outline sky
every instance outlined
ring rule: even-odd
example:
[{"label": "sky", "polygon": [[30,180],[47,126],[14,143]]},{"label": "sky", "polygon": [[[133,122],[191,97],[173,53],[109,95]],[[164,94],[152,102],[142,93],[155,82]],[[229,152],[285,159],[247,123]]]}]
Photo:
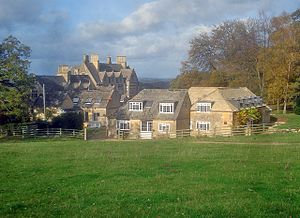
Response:
[{"label": "sky", "polygon": [[146,0],[42,0],[0,0],[0,37],[1,41],[10,35],[17,37],[21,42],[29,46],[32,51],[30,72],[40,75],[55,75],[59,64],[77,65],[81,63],[83,55],[94,53],[99,55],[100,62],[105,62],[107,56],[111,56],[114,63],[116,55],[126,55],[129,66],[135,69],[139,77],[150,78],[175,78],[180,72],[181,62],[186,59],[189,48],[189,41],[198,34],[202,32],[209,32],[212,27],[226,20],[235,19],[244,19],[257,16],[260,11],[264,11],[269,16],[276,16],[284,12],[292,12],[300,7],[300,0],[158,0],[154,1]]}]

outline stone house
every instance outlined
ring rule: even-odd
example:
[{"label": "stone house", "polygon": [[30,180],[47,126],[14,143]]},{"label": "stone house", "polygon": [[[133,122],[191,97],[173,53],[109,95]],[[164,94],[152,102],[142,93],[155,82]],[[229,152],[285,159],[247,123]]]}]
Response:
[{"label": "stone house", "polygon": [[196,135],[200,134],[209,135],[217,134],[217,130],[222,128],[227,129],[234,126],[238,125],[237,118],[238,112],[245,108],[257,108],[262,116],[261,123],[270,123],[270,108],[264,104],[261,97],[257,96],[253,93],[246,87],[236,88],[210,87],[191,87],[188,91],[189,96],[191,101],[190,118],[190,123],[191,135]]},{"label": "stone house", "polygon": [[72,99],[74,109],[75,107],[80,108],[82,110],[84,117],[84,126],[90,128],[99,128],[103,127],[107,128],[110,120],[112,116],[120,106],[120,94],[115,90],[113,86],[108,87],[102,87],[95,90],[87,90],[79,92],[78,95],[75,94]]},{"label": "stone house", "polygon": [[119,109],[116,114],[116,125],[117,131],[123,131],[128,132],[131,138],[144,138],[148,139],[160,137],[176,137],[176,131],[189,128],[190,116],[189,112],[190,106],[190,101],[186,90],[177,90],[155,89],[144,89]]},{"label": "stone house", "polygon": [[83,60],[81,64],[76,66],[60,65],[58,68],[57,76],[61,76],[65,79],[66,83],[70,83],[72,76],[77,75],[78,85],[84,81],[81,80],[88,80],[87,87],[86,89],[96,89],[100,87],[107,86],[115,86],[117,91],[122,97],[122,99],[127,98],[131,98],[138,93],[139,89],[139,83],[137,75],[135,72],[135,70],[130,68],[127,63],[126,56],[117,56],[116,63],[112,63],[111,57],[107,57],[106,63],[99,62],[99,57],[96,53],[91,55],[84,55]]}]

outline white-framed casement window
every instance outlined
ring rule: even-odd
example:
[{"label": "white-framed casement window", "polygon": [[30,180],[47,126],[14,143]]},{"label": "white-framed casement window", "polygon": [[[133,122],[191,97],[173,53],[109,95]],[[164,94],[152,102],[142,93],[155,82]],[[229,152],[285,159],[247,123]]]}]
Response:
[{"label": "white-framed casement window", "polygon": [[211,103],[207,103],[201,102],[203,103],[197,103],[197,112],[209,112],[211,109]]},{"label": "white-framed casement window", "polygon": [[129,120],[118,120],[117,123],[117,129],[122,130],[130,130],[130,124]]},{"label": "white-framed casement window", "polygon": [[143,111],[143,102],[129,102],[129,111]]},{"label": "white-framed casement window", "polygon": [[210,122],[197,121],[196,124],[196,130],[201,131],[209,131],[210,129]]},{"label": "white-framed casement window", "polygon": [[169,132],[170,130],[170,124],[163,123],[159,123],[158,126],[159,133],[160,132]]},{"label": "white-framed casement window", "polygon": [[152,121],[141,121],[141,124],[140,129],[141,127],[141,132],[151,132],[152,131],[152,127],[153,123]]},{"label": "white-framed casement window", "polygon": [[159,112],[162,113],[174,113],[174,103],[160,103],[159,106]]}]

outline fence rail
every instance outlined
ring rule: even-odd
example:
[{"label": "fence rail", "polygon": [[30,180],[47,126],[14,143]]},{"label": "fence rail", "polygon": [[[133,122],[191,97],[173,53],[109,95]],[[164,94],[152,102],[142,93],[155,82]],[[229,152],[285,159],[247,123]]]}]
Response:
[{"label": "fence rail", "polygon": [[82,130],[72,129],[52,128],[43,129],[29,128],[11,128],[9,129],[0,129],[0,138],[13,138],[11,137],[20,138],[31,138],[60,137],[82,138],[84,138],[84,131]]}]

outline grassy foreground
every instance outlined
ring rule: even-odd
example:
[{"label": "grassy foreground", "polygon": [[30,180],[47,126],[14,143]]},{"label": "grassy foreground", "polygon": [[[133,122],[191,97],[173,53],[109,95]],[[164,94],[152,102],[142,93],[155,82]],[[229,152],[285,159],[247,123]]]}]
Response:
[{"label": "grassy foreground", "polygon": [[218,139],[214,141],[210,139],[198,139],[145,141],[85,142],[76,140],[62,141],[0,142],[0,217],[58,217],[200,217],[296,217],[300,215],[300,134],[285,134],[285,135],[263,136]]}]

